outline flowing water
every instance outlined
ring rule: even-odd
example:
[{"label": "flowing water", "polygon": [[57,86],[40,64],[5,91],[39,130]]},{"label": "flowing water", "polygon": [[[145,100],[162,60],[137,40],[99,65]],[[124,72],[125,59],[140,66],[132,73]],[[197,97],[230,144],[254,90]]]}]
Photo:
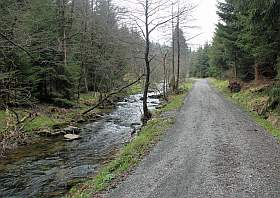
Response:
[{"label": "flowing water", "polygon": [[[30,197],[60,197],[68,191],[74,184],[94,175],[104,162],[111,158],[115,153],[123,144],[131,139],[131,133],[140,122],[142,105],[141,94],[137,94],[129,97],[118,103],[116,109],[99,121],[87,124],[82,126],[81,139],[69,142],[62,139],[64,138],[44,138],[38,143],[22,147],[14,151],[5,159],[0,161],[0,197],[17,197],[21,198]],[[149,98],[148,104],[151,110],[159,105],[159,100]]]}]

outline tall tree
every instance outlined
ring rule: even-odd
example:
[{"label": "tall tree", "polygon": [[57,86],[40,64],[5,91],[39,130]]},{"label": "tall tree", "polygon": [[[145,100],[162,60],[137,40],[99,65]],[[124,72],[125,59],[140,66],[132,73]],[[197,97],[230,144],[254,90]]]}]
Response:
[{"label": "tall tree", "polygon": [[145,81],[143,99],[143,123],[145,123],[151,118],[151,114],[148,109],[147,103],[150,80],[151,71],[150,64],[154,57],[151,55],[150,50],[151,44],[150,37],[152,33],[160,27],[164,26],[164,25],[181,15],[185,14],[190,10],[183,5],[176,15],[171,15],[168,12],[173,3],[169,1],[165,0],[154,1],[150,0],[141,0],[137,1],[140,9],[135,11],[135,9],[130,15],[130,19],[134,21],[135,24],[139,29],[145,41],[145,49],[144,56],[146,73],[145,77]]},{"label": "tall tree", "polygon": [[274,78],[277,65],[277,57],[279,57],[279,13],[280,9],[279,2],[273,0],[265,1],[255,0],[251,1],[231,0],[227,0],[223,2],[218,3],[218,14],[222,22],[218,24],[215,35],[212,48],[210,51],[210,64],[217,64],[220,69],[223,68],[233,67],[234,78],[238,77],[249,80],[253,79],[258,80],[263,76]]}]

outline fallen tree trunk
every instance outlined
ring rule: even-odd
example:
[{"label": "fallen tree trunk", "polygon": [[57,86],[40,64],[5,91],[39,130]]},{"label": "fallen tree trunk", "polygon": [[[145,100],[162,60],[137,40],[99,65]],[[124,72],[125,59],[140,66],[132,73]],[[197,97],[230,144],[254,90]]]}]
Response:
[{"label": "fallen tree trunk", "polygon": [[20,45],[16,43],[10,39],[4,34],[0,32],[0,36],[9,42],[16,47],[20,48],[22,50],[33,60],[35,60],[35,59],[31,53],[26,49]]},{"label": "fallen tree trunk", "polygon": [[109,98],[112,96],[121,92],[127,88],[135,84],[141,80],[145,75],[143,75],[145,74],[141,75],[138,79],[131,83],[123,87],[116,91],[111,93],[104,98],[95,105],[82,113],[82,115],[84,115],[90,112],[99,106]]}]

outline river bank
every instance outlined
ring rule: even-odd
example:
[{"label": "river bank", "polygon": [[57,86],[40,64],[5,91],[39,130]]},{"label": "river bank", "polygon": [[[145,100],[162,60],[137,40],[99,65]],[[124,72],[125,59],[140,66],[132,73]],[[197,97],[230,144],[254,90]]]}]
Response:
[{"label": "river bank", "polygon": [[[115,103],[115,107],[96,121],[83,123],[79,125],[81,132],[79,133],[80,139],[72,141],[65,141],[64,136],[52,137],[54,136],[39,137],[38,141],[17,148],[8,153],[5,158],[0,161],[0,197],[61,197],[74,185],[81,182],[95,174],[104,164],[114,156],[116,152],[131,140],[135,133],[141,126],[142,94],[135,94],[126,97]],[[153,110],[160,105],[160,99],[154,98],[152,92],[148,100],[149,109]]]},{"label": "river bank", "polygon": [[160,108],[153,112],[153,118],[148,122],[146,126],[142,128],[138,135],[128,144],[117,153],[115,158],[107,163],[98,172],[92,179],[88,179],[84,182],[73,187],[70,191],[66,196],[67,198],[71,197],[76,198],[83,197],[93,197],[97,196],[104,191],[114,187],[116,184],[128,176],[130,172],[141,160],[144,156],[148,154],[151,149],[162,137],[165,132],[172,126],[175,121],[177,112],[183,104],[185,98],[188,92],[192,88],[192,83],[189,82],[182,85],[180,94],[174,95],[169,96],[169,101]]},{"label": "river bank", "polygon": [[130,95],[133,95],[141,92],[141,84],[136,84],[124,92],[116,94],[103,104],[102,104],[97,108],[83,116],[81,113],[98,103],[98,94],[94,93],[81,94],[79,101],[63,101],[63,107],[58,107],[61,105],[44,104],[40,103],[27,108],[12,108],[5,111],[0,109],[0,158],[6,157],[5,155],[18,147],[35,143],[39,141],[41,137],[60,137],[66,134],[79,133],[79,126],[89,122],[94,122],[101,119],[115,108],[117,102]]}]

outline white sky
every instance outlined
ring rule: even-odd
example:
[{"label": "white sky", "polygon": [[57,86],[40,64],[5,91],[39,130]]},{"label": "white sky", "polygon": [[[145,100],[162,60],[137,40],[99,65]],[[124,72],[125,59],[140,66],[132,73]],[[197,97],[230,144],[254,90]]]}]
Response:
[{"label": "white sky", "polygon": [[217,0],[191,0],[196,4],[198,4],[198,7],[194,10],[193,15],[193,17],[197,20],[193,23],[200,27],[190,32],[194,35],[198,33],[203,33],[203,34],[190,41],[190,43],[202,45],[206,42],[211,42],[215,30],[215,26],[218,22],[218,16],[216,15],[217,7],[216,9]]},{"label": "white sky", "polygon": [[[202,32],[202,34],[188,42],[192,48],[196,48],[200,45],[202,45],[207,42],[211,42],[215,29],[215,25],[218,21],[218,17],[216,14],[217,7],[216,9],[217,0],[180,0],[182,4],[188,4],[197,5],[197,7],[192,11],[190,19],[192,18],[191,22],[185,25],[192,26],[196,26],[196,28],[184,28],[185,37],[188,39]],[[161,43],[170,43],[171,37],[167,30],[164,30],[164,28],[161,28],[156,31],[152,33],[151,37],[153,41]],[[126,7],[131,10],[135,9],[136,10],[142,7],[132,2],[142,1],[140,0],[114,0],[117,5]],[[159,1],[155,0],[153,1]]]}]

